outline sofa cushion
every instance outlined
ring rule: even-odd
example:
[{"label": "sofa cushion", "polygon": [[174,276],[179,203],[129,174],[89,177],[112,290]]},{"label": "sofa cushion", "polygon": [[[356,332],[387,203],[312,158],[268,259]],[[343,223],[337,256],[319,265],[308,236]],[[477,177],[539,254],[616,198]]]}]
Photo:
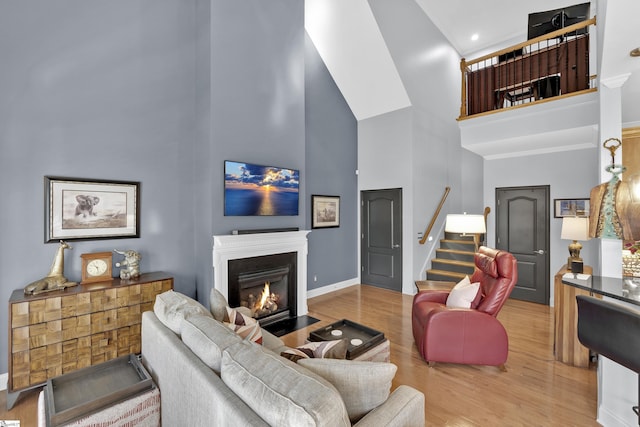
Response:
[{"label": "sofa cushion", "polygon": [[229,347],[223,351],[221,370],[221,378],[229,388],[270,425],[285,426],[350,426],[346,409],[339,393],[328,381],[288,360],[277,355],[263,350],[261,346],[244,341]]},{"label": "sofa cushion", "polygon": [[262,330],[257,320],[242,313],[238,310],[227,307],[226,311],[227,315],[224,323],[227,327],[246,340],[254,342],[258,344],[262,344]]},{"label": "sofa cushion", "polygon": [[350,420],[354,423],[373,409],[385,402],[389,396],[393,378],[397,370],[397,366],[391,363],[327,359],[300,359],[298,364],[321,376],[335,386],[344,401]]},{"label": "sofa cushion", "polygon": [[303,358],[322,358],[345,359],[349,342],[345,339],[340,340],[336,340],[315,342],[309,342],[295,348],[291,348],[281,352],[281,356],[295,362]]},{"label": "sofa cushion", "polygon": [[469,276],[465,276],[465,279],[462,280],[451,289],[446,301],[446,306],[453,308],[471,308],[479,293],[480,286],[480,282],[470,283]]},{"label": "sofa cushion", "polygon": [[211,313],[201,304],[197,301],[181,293],[170,290],[156,296],[154,307],[154,312],[161,322],[175,333],[181,335],[181,326],[182,320],[196,314],[212,317]]},{"label": "sofa cushion", "polygon": [[226,314],[226,310],[228,306],[228,303],[225,297],[216,289],[212,287],[210,294],[209,302],[210,304],[210,310],[213,317],[216,321],[222,322]]},{"label": "sofa cushion", "polygon": [[222,351],[229,346],[241,341],[243,339],[220,322],[209,316],[197,315],[193,315],[188,318],[183,320],[181,325],[182,339],[185,345],[209,367],[219,374],[222,356]]}]

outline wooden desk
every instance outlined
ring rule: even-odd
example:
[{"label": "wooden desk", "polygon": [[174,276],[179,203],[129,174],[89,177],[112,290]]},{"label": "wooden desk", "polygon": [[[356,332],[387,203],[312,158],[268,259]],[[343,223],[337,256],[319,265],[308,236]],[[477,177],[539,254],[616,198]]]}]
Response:
[{"label": "wooden desk", "polygon": [[[578,316],[576,298],[577,295],[588,295],[592,294],[591,292],[571,286],[562,283],[562,276],[568,272],[565,265],[558,272],[555,276],[554,283],[554,312],[555,316],[554,341],[554,351],[555,359],[568,365],[579,367],[588,368],[590,360],[589,350],[579,342],[577,334],[577,324]],[[584,265],[584,274],[592,275],[592,268]]]},{"label": "wooden desk", "polygon": [[504,96],[507,91],[531,85],[549,76],[560,75],[560,93],[564,94],[589,89],[589,37],[586,33],[561,43],[539,49],[523,55],[467,73],[468,84],[468,115],[501,108],[504,101]]}]

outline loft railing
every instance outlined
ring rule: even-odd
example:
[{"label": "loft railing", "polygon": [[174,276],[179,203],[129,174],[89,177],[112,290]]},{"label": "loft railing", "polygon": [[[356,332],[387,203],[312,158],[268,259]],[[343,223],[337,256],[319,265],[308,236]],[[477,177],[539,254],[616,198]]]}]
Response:
[{"label": "loft railing", "polygon": [[589,31],[596,22],[596,17],[526,41],[470,61],[461,60],[462,89],[460,119],[475,115],[547,101],[556,97],[568,96],[596,90],[590,87],[592,79],[589,70]]}]

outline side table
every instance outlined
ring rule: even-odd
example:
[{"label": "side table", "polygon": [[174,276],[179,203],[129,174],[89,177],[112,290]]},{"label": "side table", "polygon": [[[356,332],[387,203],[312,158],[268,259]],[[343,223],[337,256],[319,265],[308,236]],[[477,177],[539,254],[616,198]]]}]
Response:
[{"label": "side table", "polygon": [[[575,287],[566,285],[562,283],[562,276],[569,271],[564,264],[554,277],[554,351],[555,359],[570,366],[589,368],[590,356],[589,350],[579,342],[577,334],[577,324],[578,316],[576,298],[577,295],[591,295],[588,291],[582,290]],[[592,275],[592,267],[584,265],[583,274]]]}]

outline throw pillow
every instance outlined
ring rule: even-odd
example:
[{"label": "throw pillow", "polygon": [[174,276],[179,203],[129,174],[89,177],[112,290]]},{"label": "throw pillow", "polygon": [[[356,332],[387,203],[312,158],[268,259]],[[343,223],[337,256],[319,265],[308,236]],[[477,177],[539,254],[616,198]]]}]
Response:
[{"label": "throw pillow", "polygon": [[304,358],[320,358],[345,359],[348,346],[348,342],[345,338],[340,340],[336,340],[315,342],[309,342],[301,346],[283,351],[280,355],[294,362]]},{"label": "throw pillow", "polygon": [[466,277],[452,288],[446,301],[446,306],[453,308],[470,308],[476,297],[479,291],[480,282],[470,283],[468,276],[464,276]]},{"label": "throw pillow", "polygon": [[391,363],[326,359],[301,359],[297,363],[322,377],[333,385],[339,392],[345,404],[350,421],[355,423],[366,414],[383,403],[388,399],[393,379],[397,370],[397,366]]},{"label": "throw pillow", "polygon": [[219,374],[222,356],[222,351],[229,346],[242,341],[242,338],[221,323],[208,316],[194,315],[182,321],[181,330],[183,343],[210,368]]},{"label": "throw pillow", "polygon": [[258,344],[262,344],[262,330],[257,320],[240,312],[239,310],[227,307],[226,311],[227,315],[224,324],[245,340],[254,342]]},{"label": "throw pillow", "polygon": [[344,403],[334,386],[320,376],[260,347],[243,341],[229,347],[223,351],[221,367],[221,377],[225,384],[256,413],[270,425],[282,427],[316,426],[323,427],[351,426]]},{"label": "throw pillow", "polygon": [[222,322],[226,314],[226,310],[228,306],[228,303],[225,297],[216,289],[212,287],[210,294],[209,303],[210,301],[210,310],[213,317],[216,321]]},{"label": "throw pillow", "polygon": [[156,296],[154,307],[154,312],[160,321],[177,335],[181,335],[181,326],[182,320],[187,318],[195,314],[199,314],[211,317],[211,313],[201,304],[197,301],[181,293],[170,290]]}]

